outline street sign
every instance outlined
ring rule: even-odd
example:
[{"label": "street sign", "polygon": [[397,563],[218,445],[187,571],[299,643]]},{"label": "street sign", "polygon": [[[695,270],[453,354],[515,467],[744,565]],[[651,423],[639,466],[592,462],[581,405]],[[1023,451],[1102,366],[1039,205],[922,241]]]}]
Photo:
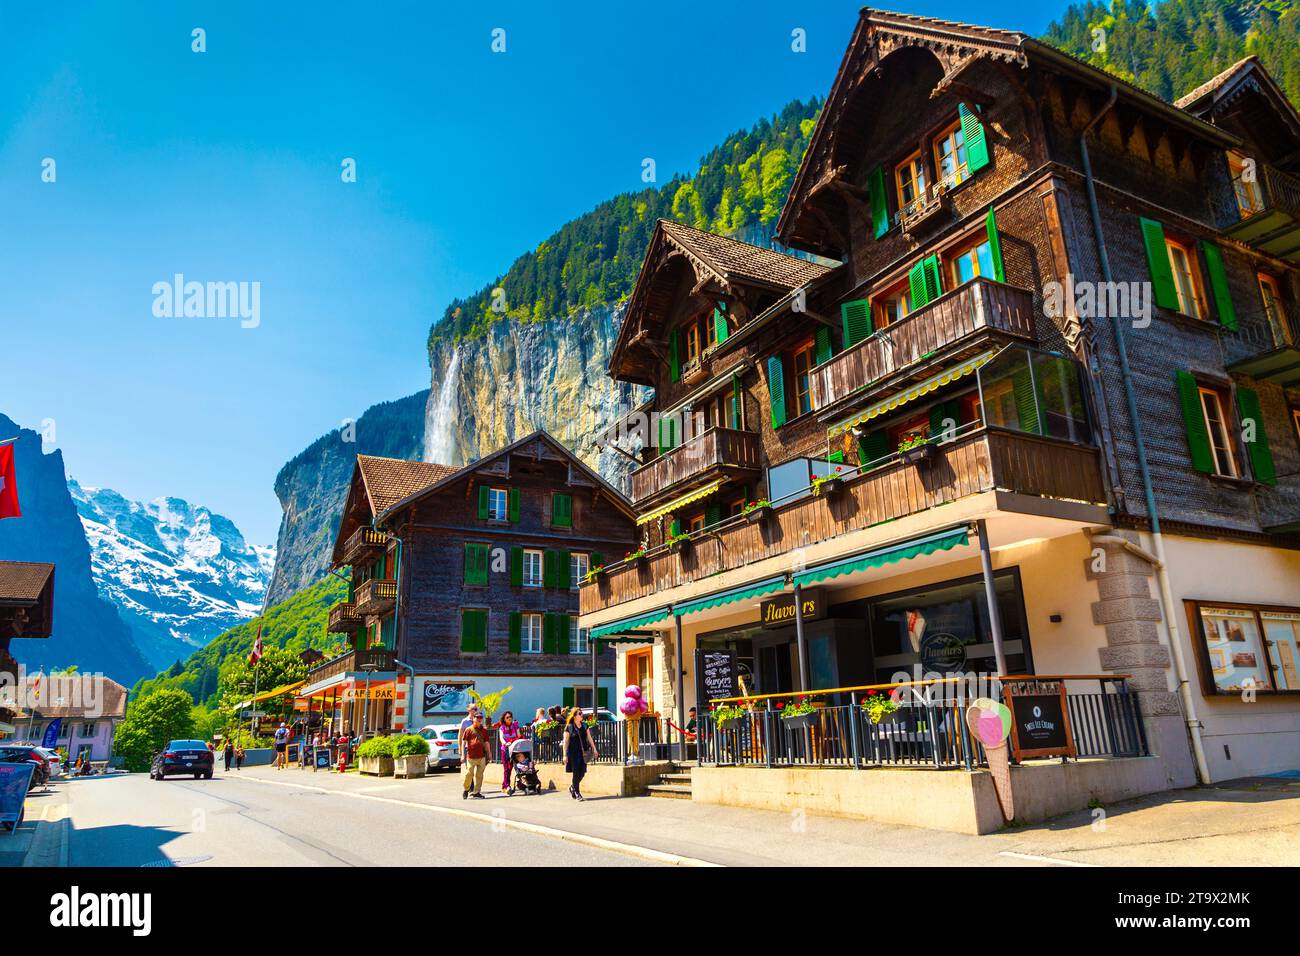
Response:
[{"label": "street sign", "polygon": [[29,763],[0,763],[0,824],[12,833],[22,822],[26,797],[35,767]]}]

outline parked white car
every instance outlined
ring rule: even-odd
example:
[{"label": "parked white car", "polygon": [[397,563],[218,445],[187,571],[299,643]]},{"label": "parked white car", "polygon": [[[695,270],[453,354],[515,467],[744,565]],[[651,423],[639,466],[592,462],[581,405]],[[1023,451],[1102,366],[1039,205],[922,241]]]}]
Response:
[{"label": "parked white car", "polygon": [[428,756],[428,767],[430,771],[447,768],[456,769],[460,764],[459,733],[459,724],[442,724],[438,725],[428,725],[420,729],[418,733],[430,743],[430,752]]}]

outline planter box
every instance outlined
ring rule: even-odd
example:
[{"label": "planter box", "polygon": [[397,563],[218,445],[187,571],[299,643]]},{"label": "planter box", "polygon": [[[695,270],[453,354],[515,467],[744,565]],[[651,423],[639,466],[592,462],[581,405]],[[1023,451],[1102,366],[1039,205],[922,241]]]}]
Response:
[{"label": "planter box", "polygon": [[426,775],[428,767],[428,755],[409,755],[393,759],[393,772],[396,777],[408,778],[418,778]]},{"label": "planter box", "polygon": [[781,720],[784,727],[789,730],[800,730],[810,728],[816,726],[819,714],[815,711],[810,713],[789,717],[782,717]]},{"label": "planter box", "polygon": [[746,718],[740,717],[735,717],[729,719],[716,722],[717,729],[721,732],[726,732],[739,727]]},{"label": "planter box", "polygon": [[387,757],[361,757],[359,761],[359,773],[380,776],[392,776],[394,772],[394,759]]},{"label": "planter box", "polygon": [[765,521],[772,512],[771,505],[766,505],[752,510],[744,514],[745,520],[751,524],[756,524]]},{"label": "planter box", "polygon": [[929,462],[933,458],[935,451],[935,446],[928,442],[905,450],[900,453],[902,461],[909,464],[917,464]]},{"label": "planter box", "polygon": [[839,493],[843,490],[844,484],[843,478],[838,476],[825,479],[817,486],[816,495],[821,497],[832,498],[838,497]]},{"label": "planter box", "polygon": [[692,543],[689,538],[673,541],[669,546],[670,550],[673,554],[681,556],[687,556],[690,552]]}]

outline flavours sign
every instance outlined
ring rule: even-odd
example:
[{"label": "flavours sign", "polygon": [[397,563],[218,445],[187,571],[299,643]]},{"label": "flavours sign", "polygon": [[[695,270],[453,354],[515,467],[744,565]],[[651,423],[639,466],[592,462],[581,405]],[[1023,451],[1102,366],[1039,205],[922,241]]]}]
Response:
[{"label": "flavours sign", "polygon": [[[794,593],[789,593],[761,602],[761,624],[767,628],[776,628],[794,625],[796,614]],[[805,621],[819,619],[826,616],[827,608],[824,589],[819,588],[801,590],[802,608],[802,616]]]}]

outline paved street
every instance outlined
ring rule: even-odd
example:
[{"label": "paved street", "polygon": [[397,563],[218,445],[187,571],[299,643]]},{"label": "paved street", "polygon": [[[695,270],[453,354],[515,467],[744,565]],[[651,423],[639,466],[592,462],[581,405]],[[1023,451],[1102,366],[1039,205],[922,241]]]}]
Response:
[{"label": "paved street", "polygon": [[[979,837],[804,814],[746,810],[651,798],[591,798],[579,805],[560,792],[508,798],[488,786],[486,801],[461,801],[458,776],[449,773],[411,781],[252,767],[205,781],[174,779],[159,783],[137,774],[59,783],[52,794],[29,799],[29,816],[47,818],[23,829],[39,834],[27,864],[88,866],[107,865],[541,865],[620,866],[661,864],[1071,866],[1202,865],[1207,858],[1243,865],[1290,865],[1300,858],[1300,780],[1249,781],[1152,797],[1106,808],[1103,820],[1086,811],[1038,826]],[[19,863],[15,853],[0,844],[0,865]],[[53,839],[63,827],[67,843]]]}]

